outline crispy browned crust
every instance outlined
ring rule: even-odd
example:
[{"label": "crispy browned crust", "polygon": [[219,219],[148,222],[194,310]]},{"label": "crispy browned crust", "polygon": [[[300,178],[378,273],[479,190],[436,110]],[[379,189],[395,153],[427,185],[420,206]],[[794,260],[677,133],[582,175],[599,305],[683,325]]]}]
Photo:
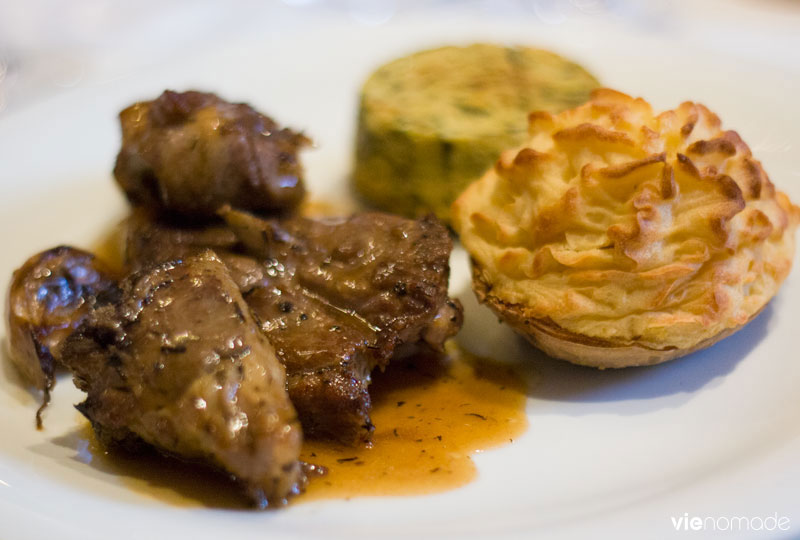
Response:
[{"label": "crispy browned crust", "polygon": [[[688,102],[658,114],[644,101],[605,88],[594,92],[588,103],[557,115],[539,112],[530,115],[530,140],[522,147],[505,151],[494,167],[468,188],[453,205],[454,226],[463,244],[476,262],[499,314],[551,354],[589,365],[634,365],[656,363],[711,344],[751,320],[778,291],[791,268],[795,248],[794,233],[800,221],[800,210],[771,181],[738,133],[722,129],[721,119],[701,104]],[[583,346],[598,347],[607,353],[596,357]]]},{"label": "crispy browned crust", "polygon": [[[687,349],[668,347],[661,349],[652,348],[635,342],[615,342],[569,332],[556,324],[551,320],[532,317],[524,305],[508,303],[490,293],[491,285],[485,280],[478,264],[472,259],[472,277],[473,289],[479,301],[485,304],[516,332],[549,356],[576,364],[601,369],[654,365],[678,358],[706,348],[731,335],[744,327],[747,323],[726,330]],[[749,321],[758,316],[760,309]]]}]

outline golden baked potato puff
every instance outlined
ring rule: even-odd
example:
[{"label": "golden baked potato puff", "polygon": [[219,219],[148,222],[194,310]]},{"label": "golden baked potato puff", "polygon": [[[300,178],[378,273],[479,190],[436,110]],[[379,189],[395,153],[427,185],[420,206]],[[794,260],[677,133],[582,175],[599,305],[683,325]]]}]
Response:
[{"label": "golden baked potato puff", "polygon": [[766,305],[790,271],[795,247],[794,235],[800,212],[774,185],[737,132],[722,130],[720,119],[703,105],[687,102],[657,115],[647,102],[609,89],[599,89],[585,105],[557,114],[536,111],[529,116],[530,138],[522,147],[504,152],[494,168],[470,186],[453,205],[454,225],[473,260],[473,282],[477,295],[504,320],[551,356],[599,368],[660,363],[709,345],[742,327]]}]

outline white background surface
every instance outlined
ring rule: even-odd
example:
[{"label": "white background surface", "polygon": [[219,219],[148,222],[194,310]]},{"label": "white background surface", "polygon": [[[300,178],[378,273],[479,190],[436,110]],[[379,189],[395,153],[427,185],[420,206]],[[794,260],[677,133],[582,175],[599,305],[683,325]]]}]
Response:
[{"label": "white background surface", "polygon": [[[88,248],[126,209],[109,175],[119,143],[116,112],[132,100],[155,97],[163,88],[212,90],[232,100],[248,101],[286,125],[305,130],[318,146],[305,154],[310,190],[317,199],[341,199],[347,191],[358,86],[372,69],[388,59],[428,46],[484,40],[545,46],[580,61],[609,86],[649,99],[658,108],[673,107],[686,98],[703,102],[720,115],[726,127],[739,130],[776,184],[800,202],[799,126],[800,45],[797,1],[725,2],[640,4],[633,2],[380,2],[312,2],[308,5],[196,4],[141,2],[141,10],[97,12],[102,3],[80,2],[88,10],[80,17],[65,3],[47,2],[52,17],[22,14],[2,5],[0,49],[17,59],[0,87],[7,101],[0,118],[0,230],[4,231],[0,275],[3,280],[32,253],[63,242]],[[671,516],[788,516],[792,524],[788,536],[800,536],[800,367],[795,336],[800,315],[800,279],[797,268],[767,310],[745,329],[711,349],[659,367],[600,373],[544,359],[475,303],[469,288],[465,253],[456,250],[451,289],[465,303],[467,322],[459,338],[472,352],[522,363],[539,382],[529,390],[529,431],[514,444],[476,456],[480,479],[462,489],[435,496],[319,502],[267,513],[173,508],[126,489],[124,482],[85,463],[75,433],[79,418],[71,405],[82,399],[67,379],[59,380],[43,433],[32,428],[36,399],[14,383],[11,371],[0,368],[0,540],[117,538],[121,539],[339,537],[446,537],[645,538],[714,537],[713,533],[674,532]],[[86,26],[80,32],[69,25],[71,16]],[[79,75],[63,78],[75,64]],[[753,538],[775,537],[760,531]],[[715,537],[742,537],[720,532]]]}]

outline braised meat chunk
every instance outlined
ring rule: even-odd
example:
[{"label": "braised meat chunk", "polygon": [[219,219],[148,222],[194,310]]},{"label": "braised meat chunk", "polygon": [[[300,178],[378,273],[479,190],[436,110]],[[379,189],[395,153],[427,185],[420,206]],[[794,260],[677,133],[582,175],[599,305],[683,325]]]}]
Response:
[{"label": "braised meat chunk", "polygon": [[175,222],[156,215],[139,207],[133,210],[122,224],[125,245],[124,250],[124,265],[135,272],[161,262],[176,260],[211,249],[217,254],[226,253],[236,248],[239,242],[232,230],[225,223],[199,226]]},{"label": "braised meat chunk", "polygon": [[[80,325],[97,305],[113,300],[116,295],[116,283],[110,271],[90,253],[67,246],[60,246],[32,256],[13,274],[8,296],[6,312],[10,358],[28,383],[45,392],[45,406],[49,398],[49,393],[54,383],[55,368],[60,364],[62,344],[75,328]],[[41,426],[41,417],[37,412],[37,422]]]},{"label": "braised meat chunk", "polygon": [[181,93],[166,91],[154,101],[137,103],[121,111],[122,145],[114,170],[116,180],[132,203],[189,219],[202,220],[211,216],[223,204],[256,212],[269,212],[292,209],[300,203],[304,195],[301,166],[297,156],[298,151],[310,142],[305,136],[279,126],[270,118],[257,112],[247,104],[231,104],[212,94],[193,91]]},{"label": "braised meat chunk", "polygon": [[264,268],[260,261],[240,252],[241,246],[236,235],[225,223],[217,223],[204,226],[194,226],[190,224],[177,224],[173,221],[157,217],[141,209],[136,209],[123,223],[123,230],[125,238],[124,259],[124,266],[133,272],[162,262],[179,260],[211,249],[226,265],[230,274],[242,291],[247,290],[263,279]]},{"label": "braised meat chunk", "polygon": [[[372,427],[369,418],[370,397],[367,389],[372,367],[390,351],[381,350],[374,327],[353,314],[330,305],[323,298],[309,294],[291,275],[285,275],[285,267],[272,260],[268,261],[237,252],[241,247],[232,229],[224,225],[203,228],[179,226],[137,211],[126,220],[126,265],[135,269],[165,261],[181,259],[211,247],[226,265],[232,277],[246,297],[245,301],[258,312],[262,328],[276,347],[280,358],[286,367],[291,398],[300,415],[304,432],[307,436],[332,438],[352,442],[367,438]],[[281,328],[278,342],[269,334]]]},{"label": "braised meat chunk", "polygon": [[417,221],[380,213],[367,213],[336,220],[313,220],[300,217],[265,220],[240,212],[225,210],[223,215],[249,254],[264,262],[264,278],[243,292],[247,302],[287,368],[290,395],[298,411],[307,436],[336,438],[344,442],[368,439],[373,426],[369,420],[370,400],[367,388],[373,368],[385,366],[403,344],[420,344],[437,349],[461,328],[462,318],[461,305],[448,298],[449,255],[453,245],[446,229],[433,216]]},{"label": "braised meat chunk", "polygon": [[294,279],[285,275],[286,267],[280,264],[268,264],[263,280],[248,290],[246,300],[268,338],[274,345],[287,370],[289,396],[297,409],[306,437],[332,439],[348,444],[369,440],[373,427],[369,417],[371,402],[368,388],[373,367],[388,362],[393,346],[379,337],[379,331],[352,311],[333,305],[324,298],[312,294]]},{"label": "braised meat chunk", "polygon": [[[225,208],[221,214],[242,243],[244,251],[274,266],[272,274],[291,277],[308,292],[343,310],[357,315],[378,331],[392,338],[395,343],[417,341],[428,335],[426,331],[441,308],[449,307],[447,290],[452,242],[446,228],[432,215],[417,221],[379,212],[356,214],[347,218],[312,219],[300,217],[267,220]],[[460,324],[460,317],[456,317],[455,326],[456,332]],[[436,348],[442,343],[431,342]]]},{"label": "braised meat chunk", "polygon": [[64,363],[72,370],[77,386],[88,393],[86,400],[77,407],[90,420],[102,442],[129,446],[140,440],[169,455],[209,464],[233,474],[258,506],[279,503],[300,489],[304,478],[298,460],[302,439],[298,418],[287,394],[285,374],[272,346],[260,330],[223,263],[211,251],[176,262],[168,262],[132,275],[121,282],[122,297],[118,303],[96,309],[64,346]]},{"label": "braised meat chunk", "polygon": [[457,332],[462,322],[461,307],[447,296],[451,240],[445,228],[432,218],[417,221],[379,213],[363,214],[336,220],[314,220],[301,217],[263,220],[245,213],[225,209],[222,213],[229,225],[200,229],[149,220],[146,215],[133,215],[128,221],[127,262],[135,268],[196,253],[210,245],[224,263],[287,370],[289,394],[297,410],[306,436],[332,439],[347,443],[369,440],[371,432],[369,386],[372,369],[385,366],[406,344],[441,349],[443,342]]}]

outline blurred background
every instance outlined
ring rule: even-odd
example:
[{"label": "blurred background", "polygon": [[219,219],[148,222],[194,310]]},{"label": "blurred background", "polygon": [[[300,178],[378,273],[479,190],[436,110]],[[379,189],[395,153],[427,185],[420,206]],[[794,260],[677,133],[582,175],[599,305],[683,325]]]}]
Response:
[{"label": "blurred background", "polygon": [[[149,69],[205,54],[230,39],[267,33],[278,27],[281,31],[309,32],[308,40],[316,39],[310,21],[319,26],[328,20],[367,26],[392,25],[411,17],[438,17],[445,26],[454,15],[478,17],[489,20],[528,18],[535,27],[581,24],[590,29],[593,21],[649,35],[676,36],[687,43],[729,52],[739,57],[764,59],[795,69],[800,66],[800,0],[473,0],[229,0],[139,0],[131,3],[118,0],[1,0],[0,5],[0,117],[71,88],[102,88],[103,84],[135,77]],[[324,43],[320,43],[320,52],[324,55]]]}]

